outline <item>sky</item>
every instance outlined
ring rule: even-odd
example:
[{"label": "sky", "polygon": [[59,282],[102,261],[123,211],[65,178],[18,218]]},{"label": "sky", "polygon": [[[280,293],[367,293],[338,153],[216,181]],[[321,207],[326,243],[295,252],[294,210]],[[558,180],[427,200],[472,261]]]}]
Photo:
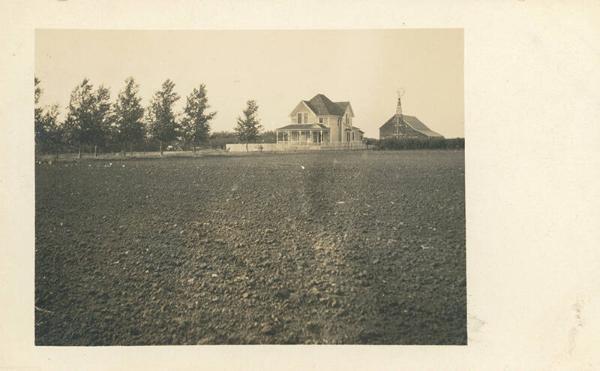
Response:
[{"label": "sky", "polygon": [[464,137],[464,68],[463,31],[459,29],[431,29],[405,30],[271,30],[266,31],[220,30],[167,31],[97,30],[36,30],[35,73],[40,80],[43,91],[40,105],[58,104],[64,114],[71,92],[84,78],[89,78],[94,86],[104,85],[110,89],[113,102],[127,77],[133,77],[139,85],[143,105],[147,106],[152,96],[167,77],[176,84],[175,91],[182,97],[175,107],[180,112],[190,91],[203,83],[207,88],[209,105],[217,114],[211,125],[213,131],[232,131],[248,99],[255,99],[259,107],[258,114],[265,131],[290,124],[289,114],[301,100],[308,100],[320,92],[333,101],[350,101],[355,115],[353,125],[362,129],[367,137],[378,138],[378,129],[396,112],[397,90],[403,89],[402,105],[404,114],[416,116],[433,130],[449,138]]}]

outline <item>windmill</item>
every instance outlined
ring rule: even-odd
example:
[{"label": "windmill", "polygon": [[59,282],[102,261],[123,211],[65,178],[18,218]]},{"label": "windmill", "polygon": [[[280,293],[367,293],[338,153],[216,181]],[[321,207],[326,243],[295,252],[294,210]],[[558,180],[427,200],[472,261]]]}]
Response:
[{"label": "windmill", "polygon": [[400,88],[397,92],[398,98],[397,102],[396,117],[395,131],[395,135],[397,138],[401,136],[401,129],[404,125],[404,122],[402,112],[401,97],[404,96],[405,92],[404,88]]}]

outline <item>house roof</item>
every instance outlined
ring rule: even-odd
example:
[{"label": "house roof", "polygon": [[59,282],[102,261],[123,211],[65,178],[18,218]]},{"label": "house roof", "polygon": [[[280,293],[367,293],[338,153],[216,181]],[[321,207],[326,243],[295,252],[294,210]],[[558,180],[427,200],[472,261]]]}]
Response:
[{"label": "house roof", "polygon": [[307,101],[303,101],[315,114],[320,115],[328,115],[343,116],[347,107],[351,104],[348,102],[333,102],[323,94],[316,94],[311,100]]},{"label": "house roof", "polygon": [[343,113],[344,112],[346,111],[348,107],[350,107],[350,111],[352,116],[354,116],[354,115],[350,102],[345,101],[347,102],[333,102],[337,105],[342,108]]},{"label": "house roof", "polygon": [[[443,137],[442,135],[429,129],[427,126],[414,116],[404,115],[402,115],[404,123],[414,130],[423,134],[429,137]],[[394,114],[385,124],[380,127],[382,128],[388,125],[395,125],[398,114]]]},{"label": "house roof", "polygon": [[326,125],[318,124],[293,124],[278,128],[275,130],[318,130],[327,131],[330,129],[325,126]]}]

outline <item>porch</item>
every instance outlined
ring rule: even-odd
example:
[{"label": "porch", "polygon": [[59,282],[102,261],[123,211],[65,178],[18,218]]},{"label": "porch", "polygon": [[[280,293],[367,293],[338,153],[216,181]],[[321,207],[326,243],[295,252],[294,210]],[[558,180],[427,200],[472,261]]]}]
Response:
[{"label": "porch", "polygon": [[276,143],[281,144],[306,145],[318,145],[330,143],[330,136],[329,129],[323,125],[315,124],[296,124],[276,129]]}]

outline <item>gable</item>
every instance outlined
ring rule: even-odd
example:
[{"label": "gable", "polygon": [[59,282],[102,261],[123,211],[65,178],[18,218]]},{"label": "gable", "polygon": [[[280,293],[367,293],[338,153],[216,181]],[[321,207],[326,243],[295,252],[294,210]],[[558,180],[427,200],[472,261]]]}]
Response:
[{"label": "gable", "polygon": [[334,102],[342,109],[343,113],[343,114],[348,113],[350,117],[354,117],[354,115],[350,102]]},{"label": "gable", "polygon": [[306,112],[316,115],[316,113],[307,105],[306,101],[301,101],[294,109],[290,114],[290,116],[296,116],[298,112],[299,113],[302,112],[302,113]]}]

